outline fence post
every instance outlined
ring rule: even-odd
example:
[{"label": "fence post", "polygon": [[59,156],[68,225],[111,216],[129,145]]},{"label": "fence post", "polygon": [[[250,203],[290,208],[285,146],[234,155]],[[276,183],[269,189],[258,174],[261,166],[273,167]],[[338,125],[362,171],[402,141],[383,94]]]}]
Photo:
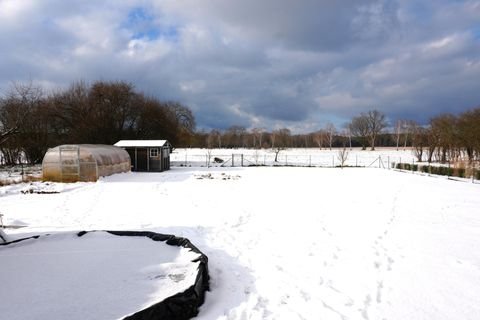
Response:
[{"label": "fence post", "polygon": [[309,155],[309,167],[313,166],[311,164],[311,155]]},{"label": "fence post", "polygon": [[335,167],[335,156],[332,156],[332,167]]},{"label": "fence post", "polygon": [[187,167],[187,152],[185,155],[185,167]]},{"label": "fence post", "polygon": [[232,154],[232,167],[234,167],[234,154]]},{"label": "fence post", "polygon": [[244,156],[245,155],[241,154],[241,167],[245,166],[244,165],[244,161],[243,160]]},{"label": "fence post", "polygon": [[288,165],[288,158],[286,157],[288,157],[286,153],[285,156],[285,164]]},{"label": "fence post", "polygon": [[355,163],[355,167],[358,167],[358,155],[355,156],[356,162]]},{"label": "fence post", "polygon": [[379,156],[378,159],[378,168],[381,168],[381,156]]},{"label": "fence post", "polygon": [[413,175],[414,172],[414,165],[415,161],[416,160],[412,159],[412,164],[411,169]]},{"label": "fence post", "polygon": [[387,160],[387,165],[389,171],[390,169],[390,158],[388,155]]},{"label": "fence post", "polygon": [[266,154],[264,154],[264,163],[263,163],[265,167],[266,163]]}]

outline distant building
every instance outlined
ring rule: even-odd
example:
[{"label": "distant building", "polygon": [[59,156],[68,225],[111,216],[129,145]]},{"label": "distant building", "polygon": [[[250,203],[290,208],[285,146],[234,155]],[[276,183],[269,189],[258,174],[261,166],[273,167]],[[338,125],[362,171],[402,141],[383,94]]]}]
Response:
[{"label": "distant building", "polygon": [[172,146],[167,140],[121,140],[115,143],[115,146],[125,149],[131,158],[131,171],[148,171],[159,172],[171,169],[170,168],[170,154]]}]

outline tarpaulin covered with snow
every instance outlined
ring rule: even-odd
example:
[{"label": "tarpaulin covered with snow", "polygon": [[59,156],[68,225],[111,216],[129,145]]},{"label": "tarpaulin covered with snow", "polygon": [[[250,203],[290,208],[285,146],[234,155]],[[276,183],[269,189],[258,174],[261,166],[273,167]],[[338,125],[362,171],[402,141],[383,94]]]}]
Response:
[{"label": "tarpaulin covered with snow", "polygon": [[198,307],[203,303],[204,293],[208,288],[208,275],[207,258],[188,239],[150,232],[115,231],[97,232],[61,233],[24,238],[1,244],[0,249],[1,272],[0,313],[5,319],[107,319],[188,319],[198,314]]}]

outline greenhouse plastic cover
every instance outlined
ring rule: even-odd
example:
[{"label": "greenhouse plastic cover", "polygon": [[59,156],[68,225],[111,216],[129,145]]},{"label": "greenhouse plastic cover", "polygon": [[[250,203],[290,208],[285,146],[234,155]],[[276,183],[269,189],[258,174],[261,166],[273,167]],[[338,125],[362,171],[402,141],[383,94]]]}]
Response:
[{"label": "greenhouse plastic cover", "polygon": [[81,145],[62,145],[48,150],[44,157],[42,167],[44,180],[64,182],[87,181],[96,181],[99,177],[111,175],[117,173],[126,172],[130,171],[131,165],[131,161],[128,153],[124,150],[114,146],[106,145],[79,144]]}]

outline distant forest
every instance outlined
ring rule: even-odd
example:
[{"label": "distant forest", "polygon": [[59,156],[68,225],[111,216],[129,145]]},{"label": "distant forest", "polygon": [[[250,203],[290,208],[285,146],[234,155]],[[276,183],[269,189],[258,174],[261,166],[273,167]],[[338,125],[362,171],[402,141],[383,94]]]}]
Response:
[{"label": "distant forest", "polygon": [[480,107],[458,114],[441,114],[431,119],[428,125],[420,125],[413,120],[405,119],[388,124],[386,115],[376,110],[371,110],[354,117],[341,129],[329,123],[315,132],[304,134],[293,134],[286,128],[270,131],[260,128],[247,129],[241,126],[232,126],[226,130],[196,131],[195,117],[190,108],[178,102],[163,101],[136,91],[131,83],[120,81],[97,81],[92,84],[74,82],[69,88],[48,94],[40,87],[29,84],[15,84],[0,100],[0,164],[13,165],[21,162],[40,163],[47,149],[62,144],[112,144],[122,139],[167,139],[176,147],[221,148],[343,148],[358,147],[373,149],[377,146],[413,149],[419,159],[425,156],[431,161],[433,156],[443,162],[464,159],[471,161],[480,161]]}]

